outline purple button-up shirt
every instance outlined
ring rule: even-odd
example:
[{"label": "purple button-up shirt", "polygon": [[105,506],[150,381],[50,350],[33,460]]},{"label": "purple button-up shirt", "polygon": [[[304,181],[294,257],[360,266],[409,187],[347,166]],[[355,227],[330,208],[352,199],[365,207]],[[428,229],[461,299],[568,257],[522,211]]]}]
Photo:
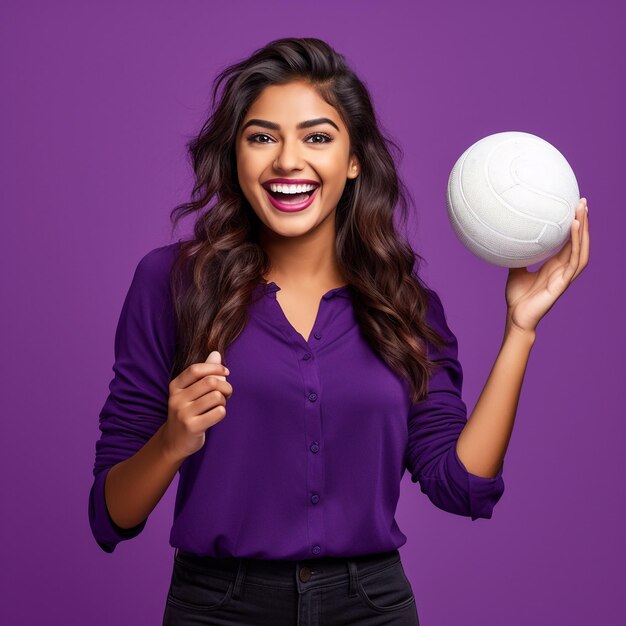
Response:
[{"label": "purple button-up shirt", "polygon": [[[258,284],[246,327],[226,351],[224,361],[231,372],[227,379],[234,387],[225,418],[206,431],[205,446],[184,460],[180,468],[170,545],[200,555],[294,560],[328,556],[349,556],[394,550],[407,541],[394,519],[402,478],[406,469],[435,506],[445,511],[475,519],[489,518],[504,489],[501,469],[496,477],[481,477],[468,472],[456,454],[456,442],[468,416],[461,394],[463,373],[458,358],[457,340],[447,325],[440,298],[431,290],[428,321],[447,338],[447,346],[439,351],[428,341],[429,357],[444,364],[430,379],[428,398],[412,405],[407,382],[389,368],[364,340],[354,315],[349,287],[334,288],[322,296],[311,336],[306,340],[291,326],[275,296],[280,287],[273,282]],[[149,251],[139,262],[122,308],[115,336],[115,361],[108,396],[99,416],[101,435],[96,444],[94,479],[89,495],[88,517],[94,538],[103,550],[112,553],[116,545],[141,533],[148,519],[130,529],[119,528],[112,520],[105,504],[104,485],[109,469],[137,452],[166,420],[171,366],[175,347],[175,316],[169,288],[169,273],[179,242]]]}]

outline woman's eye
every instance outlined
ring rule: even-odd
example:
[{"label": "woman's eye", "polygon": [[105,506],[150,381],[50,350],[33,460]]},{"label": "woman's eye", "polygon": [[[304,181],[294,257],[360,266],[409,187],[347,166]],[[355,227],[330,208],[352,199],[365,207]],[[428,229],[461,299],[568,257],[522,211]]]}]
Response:
[{"label": "woman's eye", "polygon": [[252,143],[268,143],[264,141],[256,141],[257,138],[262,137],[270,137],[267,135],[262,133],[258,133],[250,136],[249,136],[247,140]]},{"label": "woman's eye", "polygon": [[315,133],[306,138],[308,139],[312,137],[321,137],[325,139],[325,141],[319,142],[312,142],[315,143],[328,143],[332,141],[332,138],[328,135],[324,133]]},{"label": "woman's eye", "polygon": [[[312,134],[307,137],[307,143],[328,143],[334,140],[331,137],[325,133],[318,132]],[[257,139],[262,138],[267,138],[271,139],[268,134],[262,133],[257,133],[248,137],[247,141],[251,143],[262,143],[260,144],[270,143],[267,141],[257,141]],[[309,142],[308,140],[314,137],[318,137],[322,138],[322,141],[317,141]]]}]

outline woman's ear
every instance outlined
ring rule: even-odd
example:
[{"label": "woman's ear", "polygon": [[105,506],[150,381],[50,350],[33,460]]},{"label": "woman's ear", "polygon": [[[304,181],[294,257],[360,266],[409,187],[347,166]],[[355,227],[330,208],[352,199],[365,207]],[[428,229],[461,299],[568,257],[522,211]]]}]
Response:
[{"label": "woman's ear", "polygon": [[356,178],[359,174],[360,170],[360,164],[356,156],[352,156],[350,160],[348,174],[348,178],[352,178],[352,179]]}]

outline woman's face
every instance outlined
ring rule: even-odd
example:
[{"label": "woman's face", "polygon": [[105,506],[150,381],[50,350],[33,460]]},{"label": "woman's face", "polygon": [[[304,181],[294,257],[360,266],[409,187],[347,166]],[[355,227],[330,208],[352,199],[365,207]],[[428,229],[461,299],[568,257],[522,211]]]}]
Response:
[{"label": "woman's face", "polygon": [[[334,233],[335,210],[348,178],[356,178],[359,172],[358,160],[350,155],[350,142],[347,129],[337,111],[320,97],[313,88],[303,81],[295,81],[284,85],[272,85],[265,88],[248,110],[239,128],[236,141],[236,159],[239,184],[249,203],[261,221],[271,233],[285,237],[298,237],[312,232],[330,219]],[[314,192],[313,201],[304,209],[284,212],[273,205],[264,186],[276,178],[294,180],[305,179],[319,186]],[[297,195],[277,196],[278,202],[305,198],[299,189]],[[324,118],[329,121],[319,121],[298,129],[299,124],[312,121]]]}]

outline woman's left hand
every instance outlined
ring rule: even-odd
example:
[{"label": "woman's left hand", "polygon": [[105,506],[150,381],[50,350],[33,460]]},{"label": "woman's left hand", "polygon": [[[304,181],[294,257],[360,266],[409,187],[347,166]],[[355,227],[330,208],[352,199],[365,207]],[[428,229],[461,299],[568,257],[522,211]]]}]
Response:
[{"label": "woman's left hand", "polygon": [[507,324],[521,330],[534,332],[540,319],[550,310],[556,301],[588,264],[589,256],[589,231],[586,198],[581,198],[571,228],[571,238],[557,254],[550,258],[536,271],[528,272],[527,268],[510,268],[506,285],[507,317]]}]

